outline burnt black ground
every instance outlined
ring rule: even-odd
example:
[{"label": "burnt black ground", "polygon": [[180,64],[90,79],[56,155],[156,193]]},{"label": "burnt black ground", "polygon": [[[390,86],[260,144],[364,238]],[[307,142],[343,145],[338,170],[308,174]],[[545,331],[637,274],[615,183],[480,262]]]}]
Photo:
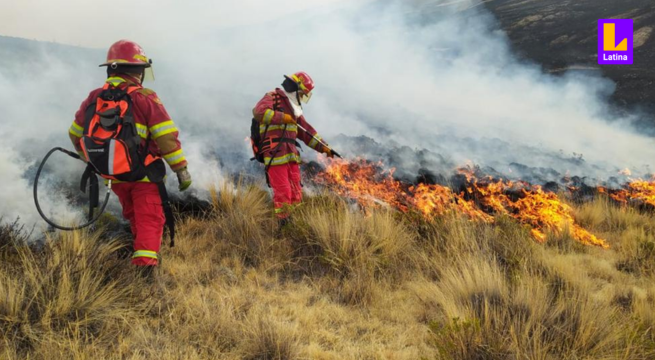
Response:
[{"label": "burnt black ground", "polygon": [[[611,100],[614,104],[627,108],[642,108],[651,114],[655,113],[655,1],[651,0],[492,0],[485,3],[486,7],[496,16],[502,29],[506,31],[515,51],[520,57],[534,61],[542,65],[544,71],[556,74],[569,70],[576,70],[598,72],[616,82],[617,88]],[[597,21],[604,18],[632,18],[635,22],[635,59],[633,66],[601,66],[597,64]]]}]

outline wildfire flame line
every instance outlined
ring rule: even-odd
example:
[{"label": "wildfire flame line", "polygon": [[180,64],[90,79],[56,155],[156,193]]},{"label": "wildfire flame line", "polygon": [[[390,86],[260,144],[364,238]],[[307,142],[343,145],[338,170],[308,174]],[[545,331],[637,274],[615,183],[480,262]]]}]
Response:
[{"label": "wildfire flame line", "polygon": [[598,188],[599,192],[606,193],[609,197],[618,202],[624,204],[632,203],[641,204],[646,204],[654,208],[655,208],[655,182],[641,179],[633,179],[621,189],[609,189],[602,187]]},{"label": "wildfire flame line", "polygon": [[560,233],[568,229],[575,240],[583,244],[609,248],[605,241],[592,234],[575,223],[571,207],[561,201],[556,194],[543,191],[542,187],[524,182],[496,181],[490,178],[479,180],[470,169],[459,170],[467,179],[465,192],[456,193],[448,187],[439,185],[421,184],[414,186],[403,183],[392,178],[394,170],[383,170],[382,164],[373,164],[361,158],[350,162],[345,160],[330,160],[324,171],[316,175],[315,182],[326,186],[340,195],[356,200],[363,208],[377,206],[381,201],[403,212],[419,211],[427,217],[439,216],[449,212],[455,212],[466,215],[473,220],[493,223],[497,215],[507,215],[531,227],[531,234],[536,241],[545,242],[547,231]]}]

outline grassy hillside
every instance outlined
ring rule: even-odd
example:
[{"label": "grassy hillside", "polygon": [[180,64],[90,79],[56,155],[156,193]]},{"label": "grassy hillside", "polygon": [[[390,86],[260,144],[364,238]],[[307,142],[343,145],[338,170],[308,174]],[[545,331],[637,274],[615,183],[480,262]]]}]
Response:
[{"label": "grassy hillside", "polygon": [[[651,112],[655,107],[655,94],[652,90],[652,84],[655,77],[655,39],[652,35],[655,27],[655,3],[648,0],[625,0],[621,1],[603,0],[497,0],[484,2],[486,8],[490,10],[498,20],[500,27],[507,33],[513,48],[520,56],[539,63],[546,71],[557,74],[569,70],[574,70],[598,73],[616,82],[617,86],[611,99],[620,106],[642,106]],[[599,66],[597,62],[597,20],[614,18],[633,19],[635,35],[635,59],[633,66]],[[651,115],[649,126],[654,121]]]},{"label": "grassy hillside", "polygon": [[421,215],[374,210],[365,214],[339,199],[328,195],[313,196],[296,212],[295,223],[277,236],[267,193],[255,187],[238,186],[215,191],[212,210],[203,216],[181,220],[178,247],[163,249],[164,262],[155,283],[136,277],[125,256],[130,254],[122,241],[82,232],[61,234],[41,247],[22,246],[17,228],[4,226],[0,240],[0,358],[5,359],[534,359],[651,359],[655,357],[655,217],[627,207],[618,207],[602,197],[583,205],[575,205],[576,220],[611,243],[610,250],[579,245],[566,234],[549,234],[545,246],[533,242],[530,231],[508,217],[490,225],[449,215],[428,221]]}]

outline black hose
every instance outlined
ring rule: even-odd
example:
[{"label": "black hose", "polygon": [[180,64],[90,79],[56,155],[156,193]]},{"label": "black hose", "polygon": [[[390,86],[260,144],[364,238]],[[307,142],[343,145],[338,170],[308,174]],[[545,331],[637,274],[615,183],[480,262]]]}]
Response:
[{"label": "black hose", "polygon": [[52,154],[58,151],[66,154],[71,157],[79,160],[81,157],[77,154],[59,147],[57,147],[50,150],[43,159],[38,169],[35,177],[33,191],[34,201],[38,212],[45,222],[57,229],[65,231],[71,231],[83,229],[93,224],[101,217],[105,210],[111,194],[111,182],[109,183],[104,202],[98,214],[86,223],[75,227],[67,227],[56,224],[44,214],[38,200],[38,184],[41,173],[45,165]]}]

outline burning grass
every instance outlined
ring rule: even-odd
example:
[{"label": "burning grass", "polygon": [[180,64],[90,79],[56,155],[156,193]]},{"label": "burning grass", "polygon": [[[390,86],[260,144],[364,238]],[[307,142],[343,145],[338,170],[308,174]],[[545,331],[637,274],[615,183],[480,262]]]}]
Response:
[{"label": "burning grass", "polygon": [[624,185],[623,189],[608,189],[603,187],[599,188],[601,192],[606,193],[614,200],[622,204],[635,204],[643,206],[645,205],[655,209],[655,178],[648,181],[641,179],[635,179]]},{"label": "burning grass", "polygon": [[[405,194],[400,198],[407,208],[404,212],[368,205],[365,213],[354,209],[350,203],[332,195],[320,194],[310,197],[294,215],[294,224],[277,234],[268,195],[259,188],[235,184],[214,192],[212,209],[198,218],[186,217],[179,226],[177,247],[162,249],[164,260],[156,281],[146,282],[132,274],[128,259],[121,258],[121,245],[86,233],[65,234],[37,248],[11,241],[0,254],[0,358],[63,359],[202,359],[213,358],[236,359],[480,359],[539,358],[649,359],[655,357],[655,280],[648,245],[655,233],[655,218],[602,197],[583,205],[566,205],[575,223],[608,241],[609,249],[585,246],[571,236],[558,236],[550,229],[544,231],[549,247],[531,240],[533,225],[514,216],[512,205],[527,197],[525,187],[517,186],[498,204],[507,211],[490,211],[470,192],[429,200],[445,207],[441,216],[425,216]],[[454,211],[465,203],[494,221],[471,221],[471,214]],[[399,184],[406,195],[416,191]],[[481,190],[490,191],[483,182],[476,183]]]},{"label": "burning grass", "polygon": [[330,161],[325,170],[317,175],[317,183],[321,184],[343,196],[354,199],[364,208],[381,204],[387,204],[403,212],[419,211],[427,217],[441,216],[452,211],[478,221],[493,223],[497,216],[507,215],[530,227],[533,238],[542,243],[546,241],[546,231],[560,233],[568,229],[575,240],[585,245],[590,245],[608,248],[608,244],[577,224],[573,216],[572,208],[559,198],[557,194],[544,191],[541,186],[520,182],[494,180],[490,178],[478,179],[470,169],[459,170],[466,178],[463,191],[456,193],[448,187],[436,184],[407,185],[393,178],[393,170],[383,171],[381,164],[372,164],[365,160],[359,159],[352,162],[341,160]]}]

